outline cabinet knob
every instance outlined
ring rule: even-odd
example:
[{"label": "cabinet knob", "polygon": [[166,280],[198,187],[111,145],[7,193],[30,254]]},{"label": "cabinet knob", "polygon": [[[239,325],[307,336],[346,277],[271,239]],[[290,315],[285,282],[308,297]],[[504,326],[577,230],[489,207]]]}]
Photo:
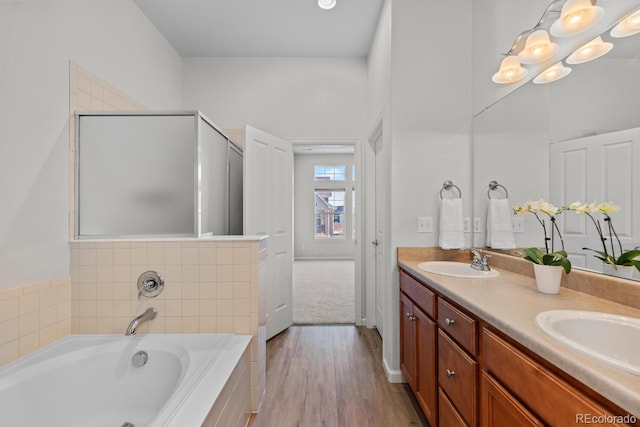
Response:
[{"label": "cabinet knob", "polygon": [[455,371],[447,369],[446,370],[445,372],[447,377],[453,377],[455,375]]},{"label": "cabinet knob", "polygon": [[407,318],[412,321],[415,320],[415,316],[408,312],[407,311],[406,316]]},{"label": "cabinet knob", "polygon": [[455,322],[455,320],[453,319],[446,318],[445,320],[445,324],[448,326],[453,326]]}]

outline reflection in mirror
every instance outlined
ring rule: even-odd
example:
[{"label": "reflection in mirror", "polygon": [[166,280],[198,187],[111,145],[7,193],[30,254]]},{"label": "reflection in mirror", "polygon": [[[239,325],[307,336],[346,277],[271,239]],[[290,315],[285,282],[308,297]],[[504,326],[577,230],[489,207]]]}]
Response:
[{"label": "reflection in mirror", "polygon": [[[640,243],[640,173],[638,169],[640,150],[640,114],[640,34],[617,40],[605,34],[602,39],[615,45],[609,53],[595,61],[572,66],[573,70],[569,77],[546,85],[525,84],[510,93],[490,80],[492,71],[486,67],[486,57],[492,49],[499,53],[512,39],[498,39],[508,33],[517,34],[513,27],[522,24],[523,17],[517,25],[507,20],[501,28],[499,17],[508,17],[501,10],[511,10],[520,6],[530,11],[532,6],[521,0],[477,0],[473,7],[483,11],[474,15],[474,34],[483,45],[474,44],[474,64],[485,65],[486,74],[483,82],[478,75],[474,89],[473,151],[474,169],[474,216],[482,218],[482,232],[474,234],[474,246],[484,246],[486,242],[486,218],[491,180],[506,186],[510,205],[542,198],[558,206],[578,201],[584,203],[612,201],[620,206],[620,212],[610,214],[624,249],[632,249]],[[558,220],[573,266],[602,272],[603,264],[583,247],[601,250],[595,226],[587,216],[565,211]],[[534,217],[530,215],[516,218],[515,242],[517,247],[542,246],[542,231]],[[488,25],[493,25],[492,34],[486,35]],[[640,279],[640,273],[635,270],[633,278]],[[535,2],[539,7],[547,2]],[[539,18],[533,13],[530,20]]]}]

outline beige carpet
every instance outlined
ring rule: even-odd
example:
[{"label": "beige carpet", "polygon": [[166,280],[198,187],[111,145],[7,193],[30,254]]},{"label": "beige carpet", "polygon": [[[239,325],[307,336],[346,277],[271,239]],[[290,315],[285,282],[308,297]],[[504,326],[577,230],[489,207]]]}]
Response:
[{"label": "beige carpet", "polygon": [[293,289],[292,293],[293,305],[293,324],[335,324],[354,323],[354,283],[355,279],[354,260],[300,260],[294,262],[293,271]]}]

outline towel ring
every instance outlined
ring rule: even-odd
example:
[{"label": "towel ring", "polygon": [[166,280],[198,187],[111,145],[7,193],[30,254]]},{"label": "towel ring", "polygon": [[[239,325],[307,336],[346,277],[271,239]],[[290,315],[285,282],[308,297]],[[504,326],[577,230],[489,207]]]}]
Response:
[{"label": "towel ring", "polygon": [[502,188],[505,194],[505,199],[508,198],[508,191],[505,187],[494,180],[489,183],[489,185],[488,198],[491,199],[491,191],[495,191],[499,188]]},{"label": "towel ring", "polygon": [[452,181],[445,181],[441,190],[440,191],[440,199],[443,199],[443,191],[445,190],[449,191],[453,189],[454,188],[456,189],[458,193],[458,197],[461,198],[461,191],[459,187],[451,182]]}]

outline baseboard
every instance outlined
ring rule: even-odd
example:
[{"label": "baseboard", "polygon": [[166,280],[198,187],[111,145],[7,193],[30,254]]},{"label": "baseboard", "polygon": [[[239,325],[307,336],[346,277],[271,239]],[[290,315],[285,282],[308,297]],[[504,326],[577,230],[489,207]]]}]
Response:
[{"label": "baseboard", "polygon": [[400,370],[394,370],[390,369],[385,358],[383,356],[383,365],[384,369],[387,379],[390,383],[402,383],[406,382]]}]

